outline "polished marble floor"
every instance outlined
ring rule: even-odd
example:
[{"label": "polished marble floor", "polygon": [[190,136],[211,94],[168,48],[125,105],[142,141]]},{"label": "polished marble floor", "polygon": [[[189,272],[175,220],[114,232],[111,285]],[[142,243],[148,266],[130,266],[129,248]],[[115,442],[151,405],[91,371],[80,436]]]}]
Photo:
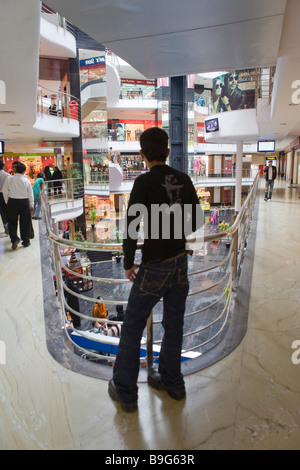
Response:
[{"label": "polished marble floor", "polygon": [[139,407],[137,413],[125,414],[107,395],[107,381],[77,373],[54,359],[47,349],[44,313],[41,258],[48,255],[40,252],[38,221],[34,221],[36,236],[30,247],[12,251],[7,237],[0,232],[1,327],[0,332],[0,449],[67,450],[230,450],[299,450],[300,444],[300,365],[292,362],[293,342],[300,339],[300,243],[299,230],[300,202],[297,189],[288,188],[285,182],[278,182],[271,204],[264,202],[262,188],[259,192],[255,245],[253,251],[253,267],[247,331],[243,339],[233,352],[207,368],[186,376],[187,399],[176,403],[163,392],[155,392],[144,383],[139,385]]}]

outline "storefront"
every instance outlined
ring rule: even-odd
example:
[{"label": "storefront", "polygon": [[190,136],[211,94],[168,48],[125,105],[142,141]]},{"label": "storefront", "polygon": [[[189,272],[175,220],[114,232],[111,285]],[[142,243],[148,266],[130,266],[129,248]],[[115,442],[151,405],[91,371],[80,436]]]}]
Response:
[{"label": "storefront", "polygon": [[97,56],[99,57],[94,57],[86,59],[80,60],[80,79],[81,85],[91,81],[105,79],[106,69],[106,63],[105,56]]},{"label": "storefront", "polygon": [[121,81],[120,99],[145,99],[143,100],[155,99],[156,84],[156,80],[137,80],[133,79],[123,78]]},{"label": "storefront", "polygon": [[207,156],[204,154],[195,154],[189,158],[189,171],[192,176],[205,176],[207,172]]},{"label": "storefront", "polygon": [[20,161],[26,165],[26,173],[29,178],[32,182],[35,180],[36,176],[39,172],[43,172],[45,167],[51,165],[53,168],[55,164],[55,158],[54,154],[46,154],[42,156],[35,154],[22,154],[18,155],[11,153],[12,154],[7,154],[2,157],[5,163],[6,171],[9,173],[13,173],[12,168],[12,164],[16,161]]},{"label": "storefront", "polygon": [[108,120],[108,141],[138,141],[143,131],[149,128],[157,126],[161,126],[161,121],[157,122],[154,120]]},{"label": "storefront", "polygon": [[83,163],[84,175],[84,179],[85,183],[90,184],[90,183],[107,184],[109,183],[109,170],[108,166],[109,162],[108,151],[105,149],[99,149],[98,153],[88,153],[84,150]]},{"label": "storefront", "polygon": [[205,143],[205,123],[203,122],[198,122],[196,123],[197,135],[197,143]]},{"label": "storefront", "polygon": [[203,211],[210,211],[210,199],[211,193],[208,191],[207,191],[205,187],[200,187],[202,188],[196,188],[197,195],[199,199],[201,207],[202,207]]},{"label": "storefront", "polygon": [[111,203],[109,195],[86,195],[85,200],[86,220],[88,224],[92,222],[92,210],[95,209],[96,213],[96,220],[98,221],[101,219],[106,219],[106,220],[110,219],[110,215]]},{"label": "storefront", "polygon": [[106,120],[104,121],[94,121],[90,120],[92,121],[86,121],[82,123],[82,135],[83,139],[106,139],[107,137],[107,124]]}]

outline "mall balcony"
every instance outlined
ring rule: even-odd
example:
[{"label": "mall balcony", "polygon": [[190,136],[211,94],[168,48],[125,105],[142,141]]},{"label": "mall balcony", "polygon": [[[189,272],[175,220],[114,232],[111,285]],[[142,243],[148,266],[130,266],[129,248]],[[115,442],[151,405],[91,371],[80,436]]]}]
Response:
[{"label": "mall balcony", "polygon": [[[19,34],[9,43],[13,51],[13,60],[9,60],[7,55],[7,64],[1,72],[1,78],[6,84],[6,91],[9,104],[5,104],[1,116],[1,125],[7,127],[6,139],[21,141],[37,142],[43,140],[60,140],[79,136],[79,127],[78,118],[68,109],[65,114],[49,115],[49,106],[56,102],[57,109],[60,110],[59,103],[64,101],[67,109],[74,99],[70,94],[58,94],[58,90],[51,91],[48,80],[47,90],[43,89],[44,84],[39,78],[41,70],[40,63],[41,53],[44,57],[59,58],[64,57],[70,59],[76,57],[76,42],[70,24],[61,17],[51,12],[47,12],[40,2],[29,2],[26,8],[14,8],[10,5],[3,5],[2,15],[7,18],[7,23],[1,27],[5,37],[11,37],[11,23]],[[43,101],[46,96],[49,103]],[[22,49],[19,45],[22,40]]]},{"label": "mall balcony", "polygon": [[[119,163],[109,162],[107,174],[102,170],[95,169],[94,171],[87,167],[85,169],[85,194],[105,195],[109,192],[122,194],[130,192],[137,177],[146,170],[123,169]],[[205,188],[226,187],[235,188],[236,184],[236,178],[234,169],[229,170],[227,169],[211,170],[207,169],[204,171],[190,171],[189,174],[196,188],[207,187]],[[247,193],[249,188],[254,182],[257,171],[257,169],[242,169],[242,179],[241,183],[243,188],[243,192]]]}]

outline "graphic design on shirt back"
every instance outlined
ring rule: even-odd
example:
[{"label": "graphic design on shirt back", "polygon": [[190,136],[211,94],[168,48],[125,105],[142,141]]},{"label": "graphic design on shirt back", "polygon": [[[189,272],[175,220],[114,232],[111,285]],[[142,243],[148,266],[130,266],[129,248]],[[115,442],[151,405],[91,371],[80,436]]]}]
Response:
[{"label": "graphic design on shirt back", "polygon": [[181,192],[182,187],[183,189],[183,185],[179,185],[175,176],[176,175],[166,175],[165,178],[165,184],[161,185],[166,188],[167,195],[169,200],[169,205],[175,204],[176,203],[182,205]]}]

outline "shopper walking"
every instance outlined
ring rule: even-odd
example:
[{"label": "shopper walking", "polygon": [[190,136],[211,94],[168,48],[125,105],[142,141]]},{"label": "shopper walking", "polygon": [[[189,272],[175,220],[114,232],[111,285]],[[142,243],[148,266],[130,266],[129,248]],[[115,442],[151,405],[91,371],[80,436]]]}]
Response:
[{"label": "shopper walking", "polygon": [[5,182],[8,177],[10,177],[10,174],[5,171],[5,163],[2,161],[0,161],[0,213],[4,229],[6,234],[8,234],[7,213],[6,203],[3,196],[3,189]]},{"label": "shopper walking", "polygon": [[32,219],[39,219],[42,217],[39,217],[41,210],[42,205],[41,192],[43,190],[44,186],[44,178],[45,178],[44,174],[40,172],[37,176],[33,186],[34,204],[34,210],[33,214]]},{"label": "shopper walking", "polygon": [[54,191],[54,195],[56,195],[58,190],[58,194],[61,194],[62,188],[62,184],[60,180],[62,179],[62,173],[56,165],[52,176],[53,183],[52,183]]},{"label": "shopper walking", "polygon": [[[139,176],[135,181],[130,197],[127,215],[127,225],[123,243],[125,275],[133,284],[124,318],[118,353],[114,367],[113,378],[109,383],[109,393],[112,399],[120,402],[123,409],[129,412],[137,408],[138,391],[137,382],[140,360],[140,341],[148,318],[154,306],[163,298],[164,305],[163,318],[164,336],[160,352],[158,372],[152,372],[148,378],[148,384],[156,389],[165,389],[172,398],[180,400],[185,397],[185,385],[181,369],[181,354],[185,305],[189,288],[187,273],[187,256],[185,248],[185,235],[177,236],[176,233],[178,220],[174,217],[170,216],[170,235],[166,237],[161,224],[151,226],[151,212],[158,204],[168,208],[176,204],[182,208],[188,204],[191,210],[192,232],[197,228],[197,211],[201,210],[194,186],[187,175],[166,165],[166,160],[169,154],[168,143],[168,134],[160,128],[151,128],[143,132],[140,138],[141,149],[140,154],[145,161],[150,171]],[[137,217],[129,214],[135,207],[145,211],[144,225],[148,223],[148,235],[145,234],[142,252],[142,262],[139,267],[134,261],[138,238],[133,235],[132,224],[136,226]],[[179,225],[185,221],[182,214]]]},{"label": "shopper walking", "polygon": [[276,167],[272,165],[272,160],[268,160],[268,166],[266,166],[264,170],[265,178],[265,195],[264,199],[267,203],[267,201],[271,202],[272,195],[274,186],[274,183],[277,176],[277,172]]},{"label": "shopper walking", "polygon": [[3,194],[5,201],[7,204],[7,218],[9,233],[12,244],[12,249],[16,249],[21,241],[17,234],[18,228],[18,224],[19,222],[20,234],[23,246],[27,248],[30,244],[30,238],[32,237],[31,230],[31,213],[33,210],[34,202],[32,186],[25,174],[26,170],[26,166],[22,163],[19,162],[16,166],[16,174],[6,179],[3,190]]},{"label": "shopper walking", "polygon": [[48,196],[51,196],[51,190],[52,184],[51,182],[52,178],[52,174],[48,165],[44,169],[45,181],[47,182],[47,186]]}]

